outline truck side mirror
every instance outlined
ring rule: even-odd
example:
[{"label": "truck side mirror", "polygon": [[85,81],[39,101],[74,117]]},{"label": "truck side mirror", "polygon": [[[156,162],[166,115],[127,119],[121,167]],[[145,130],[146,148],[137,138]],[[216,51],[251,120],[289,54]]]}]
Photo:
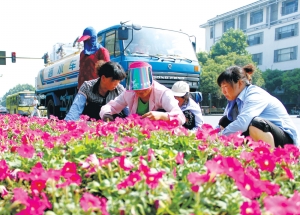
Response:
[{"label": "truck side mirror", "polygon": [[127,40],[128,38],[128,28],[124,26],[122,26],[118,28],[118,39],[121,40]]},{"label": "truck side mirror", "polygon": [[192,45],[195,52],[196,52],[196,43],[194,42],[192,42]]}]

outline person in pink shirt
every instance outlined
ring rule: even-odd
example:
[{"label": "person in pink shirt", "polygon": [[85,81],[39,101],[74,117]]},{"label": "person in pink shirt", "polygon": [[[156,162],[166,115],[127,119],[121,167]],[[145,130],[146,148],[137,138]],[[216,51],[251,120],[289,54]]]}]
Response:
[{"label": "person in pink shirt", "polygon": [[128,106],[130,114],[137,114],[144,118],[148,118],[154,120],[178,120],[179,124],[182,125],[185,123],[185,117],[183,113],[178,105],[178,101],[174,97],[172,91],[164,86],[153,80],[152,73],[152,69],[151,65],[145,62],[133,62],[129,67],[128,75],[127,76],[126,91],[124,92],[113,100],[112,100],[101,108],[100,115],[101,119],[105,121],[110,120],[114,120],[113,115],[118,113],[122,111],[126,106]]}]

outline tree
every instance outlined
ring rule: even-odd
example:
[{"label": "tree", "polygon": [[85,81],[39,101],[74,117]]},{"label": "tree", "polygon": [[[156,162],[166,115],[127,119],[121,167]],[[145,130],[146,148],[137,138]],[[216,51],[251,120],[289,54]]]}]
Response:
[{"label": "tree", "polygon": [[[205,97],[207,97],[208,93],[211,93],[214,106],[225,106],[227,100],[223,97],[218,85],[217,84],[217,79],[219,75],[229,67],[235,65],[240,66],[244,66],[250,63],[254,65],[251,55],[238,55],[235,53],[230,53],[227,55],[218,56],[213,59],[209,58],[202,68],[202,73],[200,79],[200,90],[204,96],[204,105],[208,105],[208,101]],[[264,80],[262,77],[262,73],[258,68],[253,77],[252,83],[259,86],[264,86]]]},{"label": "tree", "polygon": [[196,54],[197,56],[197,58],[201,65],[202,66],[206,63],[209,57],[209,54],[207,52],[203,52],[201,51]]},{"label": "tree", "polygon": [[264,72],[263,73],[263,77],[265,81],[265,87],[268,92],[277,98],[284,104],[288,111],[296,105],[296,106],[300,106],[300,86],[299,82],[300,78],[300,69],[298,68],[299,69],[289,70],[291,71],[273,70],[269,69]]},{"label": "tree", "polygon": [[15,93],[20,92],[25,90],[34,91],[35,91],[35,89],[32,85],[26,84],[21,84],[23,85],[18,84],[18,85],[8,91],[2,98],[2,100],[1,105],[6,106],[6,97]]},{"label": "tree", "polygon": [[274,92],[276,88],[281,90],[282,86],[283,71],[279,70],[275,70],[267,69],[264,73],[263,71],[263,76],[265,83],[265,88],[269,93],[273,93]]},{"label": "tree", "polygon": [[246,49],[247,45],[248,47],[247,41],[247,37],[244,33],[244,32],[240,30],[236,30],[231,28],[224,33],[219,41],[211,47],[210,56],[213,60],[216,56],[225,55],[226,55],[233,52],[237,53],[239,55],[245,55],[249,53]]}]

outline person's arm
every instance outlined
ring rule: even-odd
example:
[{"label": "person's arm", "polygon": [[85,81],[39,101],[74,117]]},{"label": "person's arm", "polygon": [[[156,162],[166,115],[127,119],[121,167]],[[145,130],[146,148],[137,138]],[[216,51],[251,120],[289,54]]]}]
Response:
[{"label": "person's arm", "polygon": [[145,117],[156,120],[178,120],[180,125],[182,125],[184,124],[186,120],[184,115],[179,106],[178,107],[178,102],[174,97],[171,91],[170,90],[166,90],[162,96],[161,100],[162,108],[167,112],[151,111],[143,115],[143,117]]},{"label": "person's arm", "polygon": [[125,99],[124,100],[124,96],[126,92],[124,92],[121,94],[113,100],[109,101],[106,105],[102,106],[101,110],[100,111],[100,118],[103,119],[104,115],[112,115],[120,113],[123,109],[127,107],[128,105]]},{"label": "person's arm", "polygon": [[253,118],[260,115],[268,105],[268,99],[266,98],[262,95],[254,91],[252,92],[248,92],[245,98],[243,106],[240,111],[239,115],[238,115],[236,120],[235,120],[222,130],[221,134],[226,135],[232,134],[238,132],[243,132],[247,130],[249,126],[249,125]]},{"label": "person's arm", "polygon": [[83,94],[79,93],[78,93],[75,98],[69,111],[65,118],[66,121],[72,120],[75,121],[79,120],[80,116],[80,115],[83,111],[86,103],[86,98]]}]

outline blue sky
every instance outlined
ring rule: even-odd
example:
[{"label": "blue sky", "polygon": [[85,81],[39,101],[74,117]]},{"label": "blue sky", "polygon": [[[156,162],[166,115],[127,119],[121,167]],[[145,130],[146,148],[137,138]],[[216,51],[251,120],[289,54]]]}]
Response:
[{"label": "blue sky", "polygon": [[[204,30],[199,28],[199,25],[218,15],[254,2],[256,0],[153,0],[149,1],[139,0],[112,0],[108,1],[98,0],[53,0],[49,1],[43,0],[1,0],[0,15],[0,51],[6,51],[6,55],[10,56],[13,51],[20,57],[41,58],[45,52],[50,51],[54,44],[59,43],[72,43],[76,37],[81,35],[84,29],[88,26],[92,26],[98,31],[109,26],[117,24],[121,21],[131,20],[132,22],[147,26],[158,27],[175,30],[181,30],[189,34],[197,36],[197,50],[204,50],[205,43]],[[7,66],[0,65],[0,83],[0,98],[10,89],[19,84],[28,84],[35,85],[35,78],[37,74],[44,66],[42,59],[38,60],[18,59],[17,57],[16,63],[11,63],[11,59],[7,59]]]}]

